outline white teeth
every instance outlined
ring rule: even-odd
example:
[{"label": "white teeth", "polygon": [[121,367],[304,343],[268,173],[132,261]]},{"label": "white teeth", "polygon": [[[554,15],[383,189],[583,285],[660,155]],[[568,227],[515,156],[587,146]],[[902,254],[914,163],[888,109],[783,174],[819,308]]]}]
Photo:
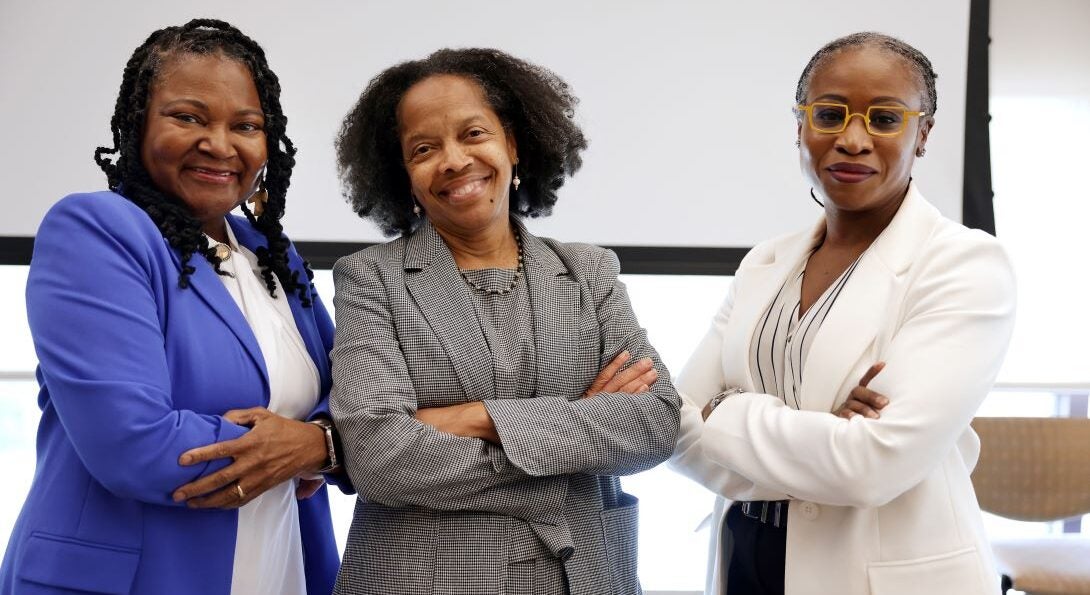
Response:
[{"label": "white teeth", "polygon": [[449,190],[448,194],[453,197],[461,197],[473,193],[483,185],[484,180],[478,179],[480,180],[475,180],[462,186]]},{"label": "white teeth", "polygon": [[230,172],[222,172],[204,169],[202,168],[194,168],[198,171],[205,174],[218,176],[221,177],[228,177],[233,174]]}]

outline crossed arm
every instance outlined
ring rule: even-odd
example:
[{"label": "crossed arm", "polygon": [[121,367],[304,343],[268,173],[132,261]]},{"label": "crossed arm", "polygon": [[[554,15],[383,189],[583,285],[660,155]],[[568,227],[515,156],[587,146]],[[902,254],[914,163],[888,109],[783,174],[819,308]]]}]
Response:
[{"label": "crossed arm", "polygon": [[[564,473],[623,474],[650,467],[667,457],[676,437],[678,398],[669,383],[655,382],[665,372],[638,327],[616,330],[619,340],[604,342],[604,353],[629,352],[608,364],[582,398],[499,399],[420,411],[381,277],[374,263],[342,263],[336,269],[339,335],[334,354],[334,393],[330,406],[345,439],[349,475],[364,498],[388,505],[411,505],[450,510],[483,510],[530,518],[548,510],[559,510],[558,492],[546,486],[565,482]],[[601,322],[635,324],[625,293],[611,283],[601,298],[617,305],[597,304]],[[651,367],[645,362],[623,368],[628,359],[652,359]],[[632,321],[610,311],[623,305]],[[617,431],[617,423],[629,424],[630,432]]]},{"label": "crossed arm", "polygon": [[[177,488],[172,495],[174,502],[185,502],[190,508],[238,508],[248,503],[267,490],[283,482],[295,480],[297,499],[309,498],[319,490],[327,479],[346,493],[352,493],[352,487],[340,466],[321,476],[317,473],[327,465],[329,454],[324,430],[316,425],[278,415],[263,407],[230,410],[222,415],[225,420],[250,430],[237,439],[213,443],[186,451],[178,459],[179,465],[190,466],[218,460],[231,461],[227,466]],[[315,294],[309,314],[313,316],[323,343],[328,351],[333,342],[333,324],[320,298]],[[309,418],[329,418],[327,395],[321,397]]]},{"label": "crossed arm", "polygon": [[995,243],[968,243],[946,247],[931,258],[929,274],[920,275],[907,296],[901,322],[882,355],[885,366],[865,388],[888,398],[879,419],[841,419],[822,412],[792,410],[773,396],[749,392],[726,400],[703,423],[699,412],[717,384],[722,384],[722,331],[729,319],[733,301],[728,297],[709,332],[679,379],[679,388],[686,396],[683,436],[671,463],[681,471],[727,498],[752,500],[796,498],[834,505],[870,507],[883,505],[921,481],[953,446],[966,428],[994,378],[1010,337],[1014,310],[1014,287],[1010,264],[1001,248]]},{"label": "crossed arm", "polygon": [[[148,253],[163,239],[135,221],[131,207],[102,197],[78,195],[61,200],[45,219],[37,236],[34,263],[28,282],[28,314],[50,401],[75,449],[90,473],[115,495],[157,504],[197,507],[240,507],[272,486],[324,465],[326,450],[322,430],[312,425],[284,418],[260,408],[212,415],[180,407],[175,402],[166,338],[159,317],[160,299],[152,288],[157,272]],[[307,497],[320,487],[321,481],[302,482],[297,495]],[[313,314],[331,330],[332,325],[319,301]],[[243,484],[244,498],[233,488]]]},{"label": "crossed arm", "polygon": [[149,263],[149,243],[163,238],[149,238],[128,209],[98,196],[76,195],[62,200],[46,216],[36,237],[34,260],[27,286],[28,316],[40,365],[40,373],[67,438],[92,476],[114,495],[162,505],[179,505],[170,497],[174,488],[220,469],[227,461],[213,461],[186,467],[177,465],[178,456],[187,449],[242,436],[247,430],[225,418],[176,407],[171,390],[171,373],[151,279],[154,274]]},{"label": "crossed arm", "polygon": [[[416,419],[443,432],[469,438],[478,438],[500,446],[501,440],[493,420],[483,402],[479,401],[472,401],[467,403],[440,407],[418,409],[415,415]],[[619,392],[633,394],[646,393],[658,378],[657,373],[650,358],[644,358],[625,368],[631,357],[629,351],[623,351],[604,367],[589,387],[580,398],[590,398],[600,393]]]}]

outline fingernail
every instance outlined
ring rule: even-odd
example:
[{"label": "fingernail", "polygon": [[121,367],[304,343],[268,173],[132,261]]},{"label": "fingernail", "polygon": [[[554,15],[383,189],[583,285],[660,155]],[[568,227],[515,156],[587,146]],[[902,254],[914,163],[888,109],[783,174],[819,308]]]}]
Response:
[{"label": "fingernail", "polygon": [[184,492],[178,491],[173,494],[173,501],[176,502],[180,502],[186,499],[186,496]]},{"label": "fingernail", "polygon": [[888,398],[883,398],[882,397],[878,401],[882,407],[883,405],[883,407],[889,403],[889,402]]},{"label": "fingernail", "polygon": [[880,416],[876,413],[872,411],[868,411],[866,415],[869,419],[870,418],[874,419],[879,417]]},{"label": "fingernail", "polygon": [[182,455],[179,460],[180,465],[188,465],[192,462],[192,457],[189,455]]}]

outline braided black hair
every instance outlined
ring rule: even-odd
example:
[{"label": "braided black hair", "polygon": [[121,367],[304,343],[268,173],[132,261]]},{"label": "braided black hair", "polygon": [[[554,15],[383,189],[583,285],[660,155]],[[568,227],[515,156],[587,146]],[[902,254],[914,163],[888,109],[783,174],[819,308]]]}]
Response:
[{"label": "braided black hair", "polygon": [[442,49],[421,60],[409,61],[391,67],[372,79],[351,111],[346,115],[336,143],[339,170],[346,197],[358,215],[373,219],[387,235],[411,232],[421,220],[413,214],[409,179],[404,164],[398,132],[397,108],[404,94],[415,84],[431,76],[446,74],[464,77],[480,85],[487,101],[509,133],[513,134],[519,154],[518,174],[522,182],[517,191],[510,192],[510,211],[519,215],[536,217],[550,214],[566,175],[571,177],[582,165],[581,153],[587,146],[587,141],[573,117],[577,100],[565,81],[547,69],[521,60],[497,49]]},{"label": "braided black hair", "polygon": [[[193,254],[199,252],[221,275],[220,260],[202,232],[200,223],[179,198],[166,194],[153,183],[141,160],[141,145],[150,90],[168,62],[182,55],[219,55],[248,67],[254,81],[265,117],[265,131],[268,156],[264,179],[269,199],[259,217],[243,204],[243,211],[253,226],[265,236],[268,245],[255,250],[269,294],[275,296],[275,276],[287,292],[297,292],[304,307],[311,305],[313,271],[304,261],[305,280],[300,280],[298,271],[291,270],[288,263],[289,240],[284,236],[281,223],[296,150],[286,133],[287,120],[281,109],[279,80],[270,68],[260,45],[228,23],[212,19],[194,19],[184,25],[163,28],[152,33],[133,53],[125,67],[111,123],[113,147],[97,147],[94,153],[95,161],[106,174],[109,187],[137,205],[147,213],[171,246],[180,252],[182,266],[178,281],[180,287],[186,288],[195,269],[188,263]],[[116,161],[106,156],[117,154]]]},{"label": "braided black hair", "polygon": [[796,105],[805,103],[809,85],[814,69],[829,57],[843,49],[868,46],[886,50],[903,57],[919,78],[919,82],[923,85],[924,92],[921,98],[924,103],[922,111],[933,116],[937,109],[936,74],[929,59],[919,50],[898,38],[875,32],[859,32],[839,38],[828,43],[814,54],[804,69],[797,84]]}]

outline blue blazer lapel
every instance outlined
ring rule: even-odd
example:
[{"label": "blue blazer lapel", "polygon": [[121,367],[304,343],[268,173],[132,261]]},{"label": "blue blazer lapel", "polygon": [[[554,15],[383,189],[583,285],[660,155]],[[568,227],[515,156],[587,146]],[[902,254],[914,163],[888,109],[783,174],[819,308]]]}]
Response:
[{"label": "blue blazer lapel", "polygon": [[[322,341],[312,308],[304,308],[297,292],[285,292],[296,326],[319,373],[321,386],[324,394],[331,384],[329,355]],[[249,224],[247,220],[234,216],[229,216],[228,220],[239,244],[254,252],[259,248],[267,247],[266,238]],[[289,254],[289,265],[293,271],[298,272],[300,279],[307,279],[301,256],[291,250]]]},{"label": "blue blazer lapel", "polygon": [[[535,396],[577,398],[590,382],[576,372],[584,367],[573,364],[568,373],[558,376],[543,373],[557,368],[557,358],[576,358],[588,355],[578,348],[578,316],[582,302],[579,283],[570,276],[568,267],[546,243],[527,232],[521,221],[515,219],[513,224],[520,229],[523,244],[525,275],[532,309],[538,376]],[[592,353],[595,360],[593,367],[597,371],[601,353]]]},{"label": "blue blazer lapel", "polygon": [[[491,343],[494,339],[484,329],[470,295],[449,249],[431,225],[426,220],[406,241],[404,268],[406,287],[432,330],[450,357],[451,363],[468,399],[481,400],[495,398],[495,388]],[[479,365],[486,361],[490,365]]]},{"label": "blue blazer lapel", "polygon": [[[193,254],[188,263],[194,270],[190,277],[190,289],[206,303],[210,308],[236,336],[254,364],[261,372],[264,385],[264,391],[266,402],[269,395],[268,372],[265,365],[264,359],[251,328],[240,309],[223,284],[218,275],[205,258],[198,254]],[[176,250],[171,249],[170,252],[176,266],[181,270],[181,260]],[[194,331],[199,333],[199,328]]]}]

